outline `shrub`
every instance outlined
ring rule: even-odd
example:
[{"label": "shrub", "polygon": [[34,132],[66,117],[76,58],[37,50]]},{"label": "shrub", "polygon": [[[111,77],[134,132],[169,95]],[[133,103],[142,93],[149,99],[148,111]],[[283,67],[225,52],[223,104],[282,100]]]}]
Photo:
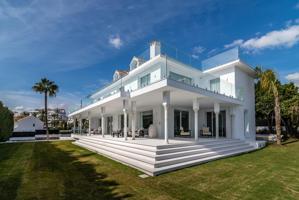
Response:
[{"label": "shrub", "polygon": [[14,125],[13,112],[8,109],[8,108],[3,105],[1,101],[0,102],[0,141],[4,141],[8,139],[11,135],[13,130]]}]

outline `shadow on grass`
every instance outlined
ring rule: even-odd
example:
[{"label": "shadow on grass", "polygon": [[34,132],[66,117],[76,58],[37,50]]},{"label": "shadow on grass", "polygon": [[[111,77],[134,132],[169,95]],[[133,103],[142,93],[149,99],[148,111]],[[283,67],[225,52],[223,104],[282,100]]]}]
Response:
[{"label": "shadow on grass", "polygon": [[[53,143],[44,143],[42,144],[36,144],[34,152],[34,160],[37,160],[33,166],[33,171],[38,170],[48,171],[51,173],[58,174],[58,175],[63,183],[64,191],[58,195],[64,199],[68,199],[72,200],[77,199],[82,199],[86,200],[91,199],[121,199],[126,198],[131,196],[131,194],[121,194],[116,191],[119,184],[115,181],[109,179],[108,175],[104,173],[96,172],[95,166],[87,161],[82,161],[82,157],[84,160],[88,160],[88,157],[94,154],[89,152],[81,155],[76,156],[72,155],[72,151],[68,150],[62,150]],[[43,144],[43,147],[39,146]]]},{"label": "shadow on grass", "polygon": [[21,169],[13,167],[13,164],[9,163],[9,160],[14,157],[15,152],[20,148],[21,144],[12,145],[8,144],[1,144],[0,153],[0,199],[15,199],[17,195],[17,191],[21,184],[23,174]]},{"label": "shadow on grass", "polygon": [[293,143],[299,142],[299,139],[295,139],[291,140],[288,140],[282,143],[282,145],[285,145]]}]

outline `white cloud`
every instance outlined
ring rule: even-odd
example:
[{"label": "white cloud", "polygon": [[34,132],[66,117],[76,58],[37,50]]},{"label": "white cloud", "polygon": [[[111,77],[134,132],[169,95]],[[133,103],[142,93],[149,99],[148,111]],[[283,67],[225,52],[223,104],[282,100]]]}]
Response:
[{"label": "white cloud", "polygon": [[119,49],[120,49],[120,48],[123,44],[123,42],[120,37],[121,36],[118,35],[114,36],[110,36],[109,38],[109,42],[114,48]]},{"label": "white cloud", "polygon": [[250,39],[244,42],[241,46],[248,49],[260,49],[278,47],[284,46],[287,47],[291,47],[296,44],[299,40],[299,25],[293,25],[284,29],[276,31],[272,31],[258,38],[256,38]]},{"label": "white cloud", "polygon": [[240,46],[243,42],[243,40],[241,39],[237,39],[239,40],[235,40],[231,43],[223,46],[226,48],[231,48],[236,46]]},{"label": "white cloud", "polygon": [[299,72],[297,72],[289,74],[285,77],[288,81],[293,82],[299,87]]},{"label": "white cloud", "polygon": [[195,46],[192,50],[192,55],[191,56],[196,59],[198,59],[200,54],[204,52],[205,50],[205,48],[201,46]]},{"label": "white cloud", "polygon": [[[1,101],[12,110],[15,111],[28,111],[44,107],[44,102],[43,95],[38,94],[32,91],[26,91],[22,90],[18,91],[9,91],[5,90],[7,91],[0,91],[1,95],[0,100]],[[48,104],[49,108],[57,108],[57,107],[66,109],[67,110],[71,109],[72,107],[80,104],[80,100],[83,95],[70,93],[64,92],[66,93],[58,93],[56,97],[50,98],[49,98],[48,102],[50,103]]]},{"label": "white cloud", "polygon": [[280,30],[276,30],[269,32],[264,35],[250,39],[246,40],[247,41],[240,39],[236,40],[230,44],[224,46],[226,47],[239,46],[250,51],[256,51],[268,48],[272,48],[285,47],[289,48],[293,46],[299,42],[299,25],[295,24],[297,25],[292,25]]}]

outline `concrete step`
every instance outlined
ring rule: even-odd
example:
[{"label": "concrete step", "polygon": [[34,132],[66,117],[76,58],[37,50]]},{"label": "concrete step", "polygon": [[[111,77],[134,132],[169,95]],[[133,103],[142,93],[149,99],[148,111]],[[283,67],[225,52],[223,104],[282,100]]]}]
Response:
[{"label": "concrete step", "polygon": [[208,152],[214,151],[219,151],[227,148],[238,147],[242,147],[247,144],[245,144],[240,142],[236,143],[228,144],[219,144],[218,146],[208,147],[201,147],[195,148],[190,150],[188,149],[184,149],[180,151],[177,151],[173,153],[165,153],[156,155],[156,159],[157,161],[162,160],[173,158],[176,158],[185,156],[198,154]]},{"label": "concrete step", "polygon": [[199,159],[192,160],[175,164],[162,167],[156,167],[153,173],[154,176],[158,175],[172,171],[188,167],[205,163],[219,159],[237,155],[250,152],[256,150],[256,148],[250,146],[250,147],[239,150],[229,152],[212,156]]},{"label": "concrete step", "polygon": [[157,157],[156,156],[156,152],[151,150],[150,151],[145,149],[146,150],[143,150],[129,146],[125,146],[116,144],[108,143],[104,141],[98,140],[93,140],[93,138],[85,138],[78,141],[86,141],[92,143],[96,145],[99,145],[113,148],[129,152],[134,153],[141,155],[146,156],[153,158]]},{"label": "concrete step", "polygon": [[224,141],[219,141],[211,142],[207,143],[191,144],[188,146],[175,147],[169,148],[158,149],[157,151],[157,155],[159,155],[171,153],[179,152],[187,150],[193,150],[201,148],[211,148],[219,146],[217,145],[228,144],[238,144],[243,143],[239,140],[228,140]]},{"label": "concrete step", "polygon": [[154,169],[152,165],[133,159],[111,152],[101,149],[95,148],[89,145],[84,144],[77,141],[73,143],[75,144],[82,147],[94,152],[95,152],[107,157],[120,162],[123,164],[130,166],[139,170],[149,175],[153,176]]},{"label": "concrete step", "polygon": [[159,145],[158,144],[157,149],[168,149],[186,147],[196,145],[205,145],[221,143],[226,142],[239,141],[241,140],[233,139],[220,139],[218,140],[214,139],[210,139],[212,140],[208,140],[200,141],[196,142],[191,140],[191,141],[185,143],[171,144]]},{"label": "concrete step", "polygon": [[184,156],[176,158],[172,158],[159,161],[157,161],[154,165],[155,168],[163,167],[165,166],[172,165],[176,164],[190,161],[212,156],[219,155],[235,151],[241,151],[248,148],[251,148],[251,146],[247,145],[243,146],[235,147],[228,147],[222,150],[216,151],[210,151],[203,153],[196,154],[192,155]]},{"label": "concrete step", "polygon": [[100,145],[102,144],[97,144],[89,142],[85,140],[79,140],[78,143],[83,143],[81,144],[87,145],[96,150],[103,150],[111,152],[115,154],[119,155],[142,162],[153,165],[155,164],[155,158],[142,155],[136,153],[132,153],[125,150],[121,150],[116,148]]},{"label": "concrete step", "polygon": [[161,148],[157,148],[153,146],[138,144],[122,141],[108,139],[96,137],[82,136],[78,136],[74,144],[98,153],[127,165],[131,166],[149,175],[156,175],[170,171],[194,165],[233,155],[255,150],[255,147],[251,146],[246,142],[238,140],[220,140],[201,142],[196,144],[194,143],[190,143],[165,145]]},{"label": "concrete step", "polygon": [[101,141],[107,143],[119,145],[127,147],[130,147],[138,149],[150,151],[155,152],[157,148],[153,146],[138,144],[128,142],[124,141],[115,140],[102,138],[98,137],[82,136],[78,136],[80,137],[73,137],[76,139],[87,139],[89,137],[96,141]]}]

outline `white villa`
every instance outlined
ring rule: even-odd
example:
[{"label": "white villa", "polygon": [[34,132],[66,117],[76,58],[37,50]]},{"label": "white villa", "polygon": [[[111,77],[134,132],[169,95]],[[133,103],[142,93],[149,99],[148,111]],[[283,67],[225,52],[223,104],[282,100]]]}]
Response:
[{"label": "white villa", "polygon": [[[133,57],[129,65],[129,71],[117,70],[113,76],[113,82],[90,96],[91,103],[72,112],[68,115],[75,121],[74,133],[75,143],[86,148],[138,169],[150,175],[155,175],[221,158],[255,150],[263,145],[255,141],[255,106],[254,85],[255,71],[239,58],[238,47],[203,61],[200,67],[192,64],[191,59],[185,62],[180,57],[177,50],[174,56],[170,56],[159,41],[152,41],[150,45],[147,57]],[[83,119],[88,120],[89,127],[85,134],[81,124]]]}]

